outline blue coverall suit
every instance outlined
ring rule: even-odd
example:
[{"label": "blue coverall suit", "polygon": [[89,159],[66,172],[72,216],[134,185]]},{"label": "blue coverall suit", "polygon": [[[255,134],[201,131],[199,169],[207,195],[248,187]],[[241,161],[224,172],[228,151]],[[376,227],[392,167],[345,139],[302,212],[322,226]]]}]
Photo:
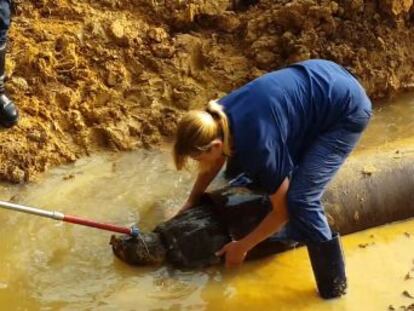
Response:
[{"label": "blue coverall suit", "polygon": [[0,47],[4,45],[6,43],[7,39],[7,33],[10,26],[11,5],[11,0],[0,0]]},{"label": "blue coverall suit", "polygon": [[234,153],[229,161],[228,168],[234,178],[234,183],[243,184],[250,183],[270,194],[274,193],[287,176],[291,181],[287,194],[289,221],[285,227],[272,238],[292,240],[308,243],[328,241],[333,237],[327,221],[321,201],[322,195],[327,185],[357,143],[371,116],[371,103],[359,82],[343,67],[330,61],[322,60],[308,60],[264,75],[223,97],[219,101],[229,119],[233,142]]}]

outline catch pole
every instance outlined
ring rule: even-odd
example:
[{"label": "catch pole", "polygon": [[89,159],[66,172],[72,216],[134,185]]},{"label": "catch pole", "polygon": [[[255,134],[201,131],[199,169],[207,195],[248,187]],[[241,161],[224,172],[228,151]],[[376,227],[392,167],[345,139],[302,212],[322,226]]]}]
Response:
[{"label": "catch pole", "polygon": [[136,226],[128,227],[124,227],[106,223],[102,223],[87,219],[71,215],[66,215],[60,212],[56,211],[50,211],[46,210],[17,204],[3,201],[0,201],[0,208],[2,208],[25,213],[47,218],[49,218],[62,221],[85,226],[92,227],[103,230],[120,233],[127,234],[136,237],[139,235],[139,230]]}]

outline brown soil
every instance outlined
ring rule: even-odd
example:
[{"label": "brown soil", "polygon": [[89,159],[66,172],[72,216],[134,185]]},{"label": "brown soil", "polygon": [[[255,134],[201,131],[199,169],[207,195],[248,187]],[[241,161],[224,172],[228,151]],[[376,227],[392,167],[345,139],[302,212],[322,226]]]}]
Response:
[{"label": "brown soil", "polygon": [[16,128],[0,131],[0,179],[15,182],[27,181],[51,166],[73,161],[94,151],[104,149],[125,150],[156,145],[165,137],[171,137],[179,115],[190,108],[202,106],[208,100],[222,95],[265,72],[308,58],[328,58],[349,67],[361,80],[372,98],[380,98],[414,87],[414,77],[411,73],[414,68],[414,17],[413,0],[344,0],[339,2],[306,0],[296,1],[263,0],[245,10],[234,9],[233,4],[242,1],[220,0],[36,0],[16,1],[16,12],[11,29],[7,70],[9,78],[7,89],[20,108],[21,120]]}]

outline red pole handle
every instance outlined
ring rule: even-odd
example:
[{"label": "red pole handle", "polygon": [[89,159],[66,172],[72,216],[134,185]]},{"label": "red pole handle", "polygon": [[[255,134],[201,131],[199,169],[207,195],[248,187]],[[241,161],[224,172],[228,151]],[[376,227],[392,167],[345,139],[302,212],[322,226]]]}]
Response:
[{"label": "red pole handle", "polygon": [[92,227],[109,231],[121,233],[131,235],[133,235],[133,231],[131,228],[114,225],[105,223],[100,223],[90,220],[70,215],[64,215],[63,221],[75,224],[83,225],[85,226]]}]

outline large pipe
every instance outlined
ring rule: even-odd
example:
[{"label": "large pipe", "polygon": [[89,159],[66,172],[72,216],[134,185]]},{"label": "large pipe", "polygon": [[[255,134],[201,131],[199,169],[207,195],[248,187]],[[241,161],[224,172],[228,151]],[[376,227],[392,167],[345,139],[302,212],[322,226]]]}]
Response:
[{"label": "large pipe", "polygon": [[[343,235],[392,222],[414,217],[414,143],[407,145],[401,145],[400,149],[390,148],[359,152],[348,159],[346,163],[340,170],[328,187],[322,199],[329,222],[333,229]],[[247,191],[245,196],[243,189],[235,188],[225,188],[210,193],[217,206],[241,206],[236,210],[230,212],[229,222],[232,222],[232,218],[240,218],[237,213],[244,213],[242,218],[252,213],[257,213],[264,204],[260,195]],[[249,206],[253,206],[250,210]]]},{"label": "large pipe", "polygon": [[343,235],[392,222],[414,217],[414,145],[405,145],[398,149],[394,148],[385,151],[371,152],[362,152],[350,158],[330,185],[323,198],[324,203],[330,224]]}]

